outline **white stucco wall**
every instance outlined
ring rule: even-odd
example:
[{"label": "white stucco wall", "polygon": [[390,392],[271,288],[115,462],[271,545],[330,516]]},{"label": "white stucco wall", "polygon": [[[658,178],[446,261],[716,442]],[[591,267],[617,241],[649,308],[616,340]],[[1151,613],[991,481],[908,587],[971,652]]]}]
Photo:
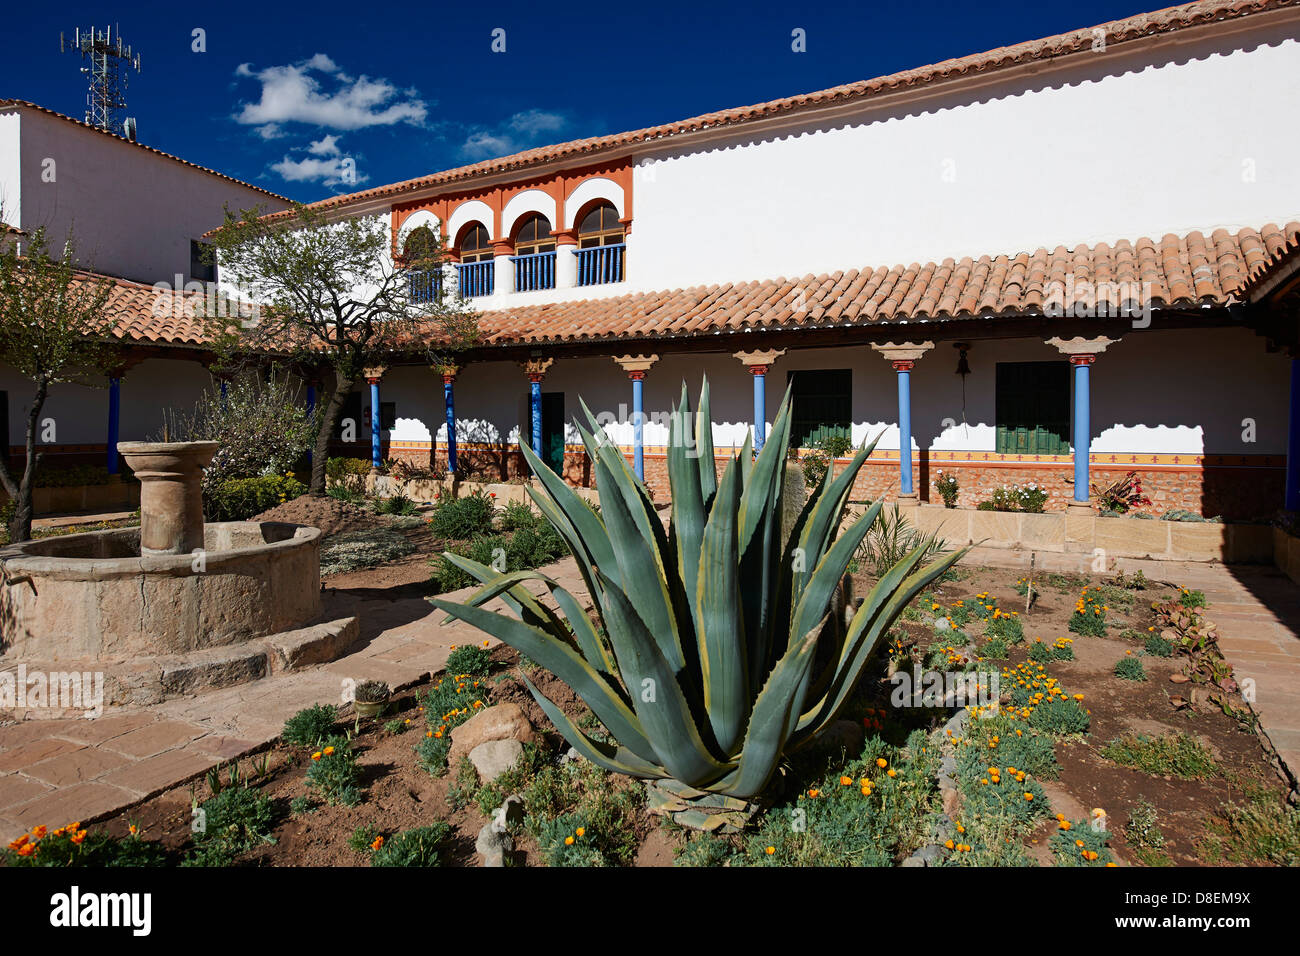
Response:
[{"label": "white stucco wall", "polygon": [[[81,261],[101,272],[147,283],[173,281],[177,272],[190,279],[190,242],[221,223],[225,203],[235,210],[261,204],[271,212],[288,206],[262,193],[45,113],[24,109],[0,114],[0,158],[4,155],[15,129],[13,117],[20,122],[22,210],[18,226],[29,231],[41,226],[60,240],[71,228],[76,234]],[[45,160],[53,160],[54,182],[44,181]],[[4,166],[0,164],[0,183],[6,183]]]},{"label": "white stucco wall", "polygon": [[[1285,454],[1289,360],[1264,351],[1262,340],[1245,329],[1149,331],[1131,334],[1099,356],[1091,371],[1092,453]],[[995,366],[999,362],[1063,361],[1061,353],[1037,339],[977,342],[968,355],[964,419],[956,351],[945,342],[918,360],[911,380],[913,447],[938,450],[995,451]],[[880,434],[880,449],[898,449],[896,376],[888,362],[865,344],[841,348],[788,351],[768,373],[767,392],[769,423],[780,405],[789,371],[797,369],[851,369],[853,436],[856,443]],[[709,376],[716,448],[743,445],[752,417],[752,378],[740,362],[727,354],[666,355],[646,375],[643,400],[647,416],[669,412],[685,380],[694,405],[703,375]],[[455,391],[459,441],[518,441],[518,424],[526,421],[528,382],[518,365],[506,361],[469,363],[457,378]],[[579,396],[599,415],[609,413],[625,424],[606,429],[617,442],[631,445],[631,383],[611,358],[558,359],[543,381],[543,392],[564,392],[566,423],[580,414]],[[391,371],[383,382],[381,400],[397,403],[398,426],[390,437],[396,441],[446,441],[442,380],[426,369],[404,368]],[[667,426],[651,421],[644,428],[647,446],[666,444]],[[1255,442],[1243,442],[1243,419],[1255,420]],[[580,440],[570,425],[567,440]]]},{"label": "white stucco wall", "polygon": [[634,253],[628,260],[629,287],[659,289],[722,281],[827,273],[839,268],[903,264],[1140,237],[1282,223],[1300,216],[1300,125],[1278,119],[1300,115],[1300,29],[1293,25],[1233,37],[1223,24],[1217,41],[1164,45],[1155,65],[1130,57],[1089,59],[1063,70],[1044,64],[1034,77],[924,97],[904,105],[879,104],[833,122],[807,123],[774,133],[720,136],[708,147],[667,146],[642,155],[635,180]]},{"label": "white stucco wall", "polygon": [[21,126],[19,113],[0,113],[0,221],[15,226],[19,225],[22,217],[21,204]]}]

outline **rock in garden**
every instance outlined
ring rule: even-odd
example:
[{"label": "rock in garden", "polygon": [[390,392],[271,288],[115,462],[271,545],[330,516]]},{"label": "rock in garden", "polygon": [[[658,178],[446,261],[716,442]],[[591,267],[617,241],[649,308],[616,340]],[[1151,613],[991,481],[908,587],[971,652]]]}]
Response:
[{"label": "rock in garden", "polygon": [[504,867],[507,854],[513,852],[514,845],[512,836],[507,831],[495,829],[493,823],[488,823],[482,827],[476,840],[476,849],[480,856],[482,867]]},{"label": "rock in garden", "polygon": [[523,743],[531,743],[536,739],[533,727],[520,707],[513,703],[503,703],[486,708],[452,731],[448,765],[454,767],[458,765],[460,757],[465,756],[482,744],[490,741],[513,740]]},{"label": "rock in garden", "polygon": [[523,746],[518,740],[509,739],[488,741],[479,745],[468,754],[469,759],[477,772],[482,782],[490,783],[503,773],[516,765],[523,756]]},{"label": "rock in garden", "polygon": [[526,809],[523,798],[517,794],[513,794],[507,797],[498,811],[498,821],[507,827],[523,823]]}]

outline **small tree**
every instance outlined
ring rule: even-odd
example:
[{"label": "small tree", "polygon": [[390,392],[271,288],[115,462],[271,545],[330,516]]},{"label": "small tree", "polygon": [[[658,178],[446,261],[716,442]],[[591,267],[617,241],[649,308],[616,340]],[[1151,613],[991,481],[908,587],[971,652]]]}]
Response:
[{"label": "small tree", "polygon": [[0,483],[15,504],[9,527],[11,542],[30,538],[34,481],[42,457],[35,452],[44,404],[53,383],[77,380],[106,360],[106,342],[113,322],[106,308],[113,286],[110,280],[90,276],[76,265],[75,239],[70,235],[57,252],[52,252],[43,226],[33,232],[25,248],[19,242],[0,243],[0,358],[34,385],[25,428],[26,461],[22,474],[16,477],[4,454],[0,454]]},{"label": "small tree", "polygon": [[218,387],[207,390],[189,412],[167,408],[163,415],[164,429],[154,437],[161,441],[217,441],[220,445],[209,466],[204,469],[204,493],[231,479],[256,477],[270,474],[283,475],[293,469],[315,440],[317,411],[307,411],[299,389],[273,367],[268,378],[256,374],[239,376],[223,391]]},{"label": "small tree", "polygon": [[368,367],[384,366],[397,357],[416,355],[433,365],[447,362],[451,353],[471,345],[477,337],[477,318],[461,298],[442,294],[440,285],[418,280],[439,274],[444,254],[442,239],[432,230],[422,230],[418,242],[409,243],[404,255],[395,254],[386,217],[368,216],[331,220],[318,211],[296,203],[288,217],[267,219],[257,207],[236,215],[227,209],[223,225],[211,235],[211,252],[222,270],[223,281],[238,285],[242,300],[257,302],[256,315],[243,314],[220,303],[208,310],[208,330],[223,361],[230,365],[230,356],[278,355],[324,371],[322,412],[312,461],[311,494],[323,495],[329,443],[349,392]]}]

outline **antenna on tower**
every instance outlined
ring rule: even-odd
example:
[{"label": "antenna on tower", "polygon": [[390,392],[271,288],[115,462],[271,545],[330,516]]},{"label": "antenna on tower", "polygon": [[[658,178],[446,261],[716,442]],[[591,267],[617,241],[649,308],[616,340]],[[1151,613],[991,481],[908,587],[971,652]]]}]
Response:
[{"label": "antenna on tower", "polygon": [[77,52],[88,65],[82,65],[81,72],[88,77],[89,85],[86,101],[85,123],[134,141],[136,129],[135,119],[122,117],[127,105],[125,97],[129,72],[132,68],[139,73],[141,69],[140,55],[133,53],[131,47],[123,44],[119,27],[110,26],[103,30],[93,27],[85,30],[76,28],[71,44],[66,43],[65,35],[60,32],[60,52]]}]

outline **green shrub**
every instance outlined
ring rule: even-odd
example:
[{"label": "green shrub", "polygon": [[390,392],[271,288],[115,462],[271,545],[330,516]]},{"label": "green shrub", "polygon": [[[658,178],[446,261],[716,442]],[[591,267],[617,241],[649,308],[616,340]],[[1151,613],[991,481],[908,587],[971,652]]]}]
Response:
[{"label": "green shrub", "polygon": [[259,791],[245,785],[236,785],[223,789],[200,805],[202,826],[193,836],[193,848],[182,864],[189,866],[229,866],[239,855],[264,843],[273,843],[272,832],[273,807],[271,799]]},{"label": "green shrub", "polygon": [[285,742],[296,745],[314,747],[333,733],[338,719],[337,709],[334,705],[320,704],[299,711],[287,720],[281,735]]},{"label": "green shrub", "polygon": [[1266,792],[1260,792],[1248,804],[1223,806],[1218,816],[1207,823],[1208,832],[1199,849],[1203,858],[1212,863],[1226,862],[1238,865],[1268,863],[1286,867],[1300,866],[1300,810],[1282,803]]},{"label": "green shrub", "polygon": [[300,795],[295,797],[290,801],[289,808],[291,814],[296,816],[307,814],[313,812],[318,808],[318,804],[307,795]]},{"label": "green shrub", "polygon": [[375,512],[382,515],[414,515],[418,509],[415,501],[402,493],[398,492],[390,496],[377,499],[374,508]]},{"label": "green shrub", "polygon": [[349,836],[348,841],[349,848],[358,853],[370,853],[373,849],[373,844],[380,835],[378,829],[372,824],[363,824],[356,827]]},{"label": "green shrub", "polygon": [[992,660],[1003,660],[1007,658],[1008,654],[1008,648],[1006,642],[1001,638],[995,638],[985,643],[981,649],[981,655],[986,658]]},{"label": "green shrub", "polygon": [[492,658],[490,653],[487,649],[471,644],[459,646],[449,654],[445,666],[447,673],[452,674],[462,674],[478,676],[486,676],[492,668]]},{"label": "green shrub", "polygon": [[451,731],[485,705],[486,691],[482,681],[467,673],[455,674],[448,672],[417,698],[424,709],[427,728],[425,735],[415,747],[419,765],[434,777],[446,773]]},{"label": "green shrub", "polygon": [[832,431],[824,434],[818,439],[802,458],[800,463],[807,489],[813,489],[819,485],[832,465],[835,459],[845,457],[854,447],[850,436],[841,431]]},{"label": "green shrub", "polygon": [[521,502],[511,502],[504,506],[500,513],[498,523],[500,530],[508,532],[526,528],[536,527],[543,519],[537,514],[532,511],[528,504]]},{"label": "green shrub", "polygon": [[921,564],[928,563],[947,550],[945,541],[934,532],[923,533],[915,528],[895,502],[889,510],[881,510],[878,518],[863,540],[856,554],[857,560],[875,576],[881,577],[918,547],[923,547]]},{"label": "green shrub", "polygon": [[1145,648],[1147,653],[1154,657],[1174,657],[1174,642],[1166,640],[1158,634],[1148,634]]},{"label": "green shrub", "polygon": [[1093,829],[1087,821],[1069,821],[1069,828],[1060,827],[1050,836],[1049,845],[1055,866],[1075,866],[1103,867],[1115,860],[1108,847],[1109,833],[1103,829]]},{"label": "green shrub", "polygon": [[1148,679],[1142,662],[1138,657],[1126,656],[1117,661],[1114,667],[1114,672],[1117,677],[1128,680],[1142,682]]},{"label": "green shrub", "polygon": [[1180,589],[1181,593],[1180,601],[1186,608],[1202,608],[1206,607],[1208,603],[1205,594],[1200,590],[1196,590]]},{"label": "green shrub", "polygon": [[1068,623],[1068,629],[1076,633],[1093,636],[1104,636],[1107,628],[1106,613],[1107,607],[1095,590],[1084,587],[1075,609]]},{"label": "green shrub", "polygon": [[904,748],[896,748],[873,736],[866,741],[861,756],[802,790],[795,799],[771,809],[762,817],[758,832],[745,841],[745,857],[748,864],[766,866],[893,866],[927,840],[938,799],[934,778],[938,767],[937,748],[928,746],[924,732],[913,732]]},{"label": "green shrub", "polygon": [[477,535],[487,534],[491,531],[496,508],[494,500],[488,493],[476,491],[469,495],[457,498],[444,495],[439,498],[430,517],[430,527],[437,536],[449,539],[469,539]]},{"label": "green shrub", "polygon": [[1042,779],[1055,779],[1060,771],[1052,739],[1044,735],[1023,731],[1022,722],[1003,715],[971,721],[966,736],[973,746],[958,748],[958,778],[965,781],[976,781],[987,776],[989,767],[997,768],[1000,775],[1012,773],[1009,767]]},{"label": "green shrub", "polygon": [[696,832],[689,835],[686,843],[678,851],[673,865],[680,867],[717,867],[726,866],[737,857],[738,851],[734,842],[727,837],[707,832]]},{"label": "green shrub", "polygon": [[312,754],[307,773],[308,784],[319,792],[328,803],[354,806],[360,803],[361,795],[358,785],[362,773],[347,738],[337,736],[326,739],[320,749]]},{"label": "green shrub", "polygon": [[205,519],[213,522],[228,521],[243,521],[306,493],[308,487],[290,475],[267,475],[258,477],[229,479],[207,490],[204,495]]},{"label": "green shrub", "polygon": [[1077,701],[1055,697],[1048,697],[1035,706],[1029,718],[1029,724],[1033,729],[1057,736],[1086,733],[1090,724],[1090,718],[1086,711]]},{"label": "green shrub", "polygon": [[442,865],[439,852],[451,832],[451,828],[446,822],[438,821],[431,824],[400,832],[385,840],[379,848],[371,853],[370,861],[372,867],[436,867]]},{"label": "green shrub", "polygon": [[1216,774],[1219,768],[1211,752],[1196,738],[1181,733],[1172,733],[1155,737],[1131,734],[1116,738],[1100,750],[1102,756],[1122,766],[1128,767],[1156,776],[1173,776],[1190,779],[1202,779]]},{"label": "green shrub", "polygon": [[[6,867],[158,867],[167,864],[167,853],[159,842],[144,839],[137,835],[121,838],[114,837],[102,831],[90,833],[84,829],[74,830],[64,827],[37,837],[27,834],[7,847],[0,848],[0,864]],[[33,850],[26,853],[18,852],[27,846],[34,846]]]},{"label": "green shrub", "polygon": [[985,635],[990,638],[995,637],[1003,639],[1006,644],[1011,645],[1017,644],[1024,640],[1023,626],[1019,616],[1005,613],[1001,613],[989,619],[986,626]]}]

